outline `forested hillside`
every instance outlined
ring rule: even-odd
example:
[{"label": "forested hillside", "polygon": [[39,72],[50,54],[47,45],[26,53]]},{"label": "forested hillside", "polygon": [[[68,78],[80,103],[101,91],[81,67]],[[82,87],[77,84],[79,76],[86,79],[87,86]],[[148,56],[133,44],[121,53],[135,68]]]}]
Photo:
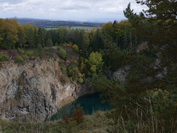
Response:
[{"label": "forested hillside", "polygon": [[[39,54],[35,55],[35,53],[45,54],[48,49],[52,54],[52,49],[57,49],[60,57],[65,61],[71,63],[63,71],[67,74],[70,79],[83,85],[89,78],[89,86],[102,93],[104,98],[110,102],[113,108],[107,115],[112,121],[108,132],[113,133],[122,133],[126,132],[135,133],[175,133],[177,129],[177,56],[177,4],[176,0],[137,0],[137,4],[146,5],[148,9],[138,14],[132,10],[130,3],[124,11],[124,15],[128,19],[120,22],[115,21],[104,24],[100,29],[87,30],[67,28],[60,28],[51,30],[47,30],[43,28],[38,28],[32,25],[19,25],[15,19],[0,19],[0,47],[1,51],[0,56],[0,61],[16,60],[19,57],[22,63],[28,60],[34,60],[37,58],[42,58]],[[125,80],[121,80],[120,78],[113,77],[112,73],[122,69],[125,76]],[[75,56],[75,54],[79,54],[78,59],[72,59],[71,56]],[[72,48],[75,52],[68,50]]]},{"label": "forested hillside", "polygon": [[22,25],[25,24],[32,24],[38,27],[43,28],[51,28],[66,27],[77,27],[75,26],[84,27],[96,27],[98,28],[102,26],[103,24],[104,23],[89,22],[85,22],[69,21],[53,21],[49,20],[33,19],[18,19],[18,23]]}]

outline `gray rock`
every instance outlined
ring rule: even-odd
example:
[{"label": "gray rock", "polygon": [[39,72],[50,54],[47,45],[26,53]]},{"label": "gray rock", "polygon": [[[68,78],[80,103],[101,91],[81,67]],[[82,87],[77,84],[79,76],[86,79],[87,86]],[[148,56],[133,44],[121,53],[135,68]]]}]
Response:
[{"label": "gray rock", "polygon": [[126,71],[130,69],[130,66],[125,66],[121,68],[120,68],[116,71],[114,72],[112,77],[114,78],[118,78],[120,80],[118,81],[124,82],[128,73]]},{"label": "gray rock", "polygon": [[87,85],[81,85],[71,81],[68,77],[61,72],[61,68],[59,64],[60,58],[56,59],[42,60],[29,61],[24,63],[20,65],[13,62],[7,62],[3,63],[0,69],[0,98],[1,96],[0,103],[0,119],[6,120],[17,121],[38,121],[36,122],[44,121],[52,115],[57,112],[57,110],[66,104],[74,100],[80,96],[85,94],[92,93],[92,90],[88,89]]}]

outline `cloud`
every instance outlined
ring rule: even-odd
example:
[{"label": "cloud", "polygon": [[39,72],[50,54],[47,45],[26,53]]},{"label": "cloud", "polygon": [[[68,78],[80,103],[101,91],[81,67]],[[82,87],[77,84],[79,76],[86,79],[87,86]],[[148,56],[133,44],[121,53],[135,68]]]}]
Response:
[{"label": "cloud", "polygon": [[140,11],[142,10],[142,7],[137,5],[134,0],[63,0],[12,0],[0,0],[0,9],[1,7],[0,17],[20,17],[41,18],[45,19],[66,20],[71,20],[88,21],[86,20],[93,21],[99,20],[101,21],[106,19],[110,20],[119,19],[125,19],[123,15],[123,11],[127,6],[130,1],[132,4],[132,8],[139,12]]},{"label": "cloud", "polygon": [[9,1],[5,0],[0,0],[0,3],[8,2],[9,3],[19,3],[23,1],[21,0],[7,0]]}]

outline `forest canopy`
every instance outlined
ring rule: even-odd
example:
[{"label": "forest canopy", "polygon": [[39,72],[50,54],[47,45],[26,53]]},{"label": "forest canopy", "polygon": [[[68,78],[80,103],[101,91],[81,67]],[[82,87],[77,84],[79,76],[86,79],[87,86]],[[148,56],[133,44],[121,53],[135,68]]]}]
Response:
[{"label": "forest canopy", "polygon": [[[100,28],[91,30],[77,29],[62,27],[55,29],[47,30],[44,28],[38,28],[32,25],[19,25],[15,19],[0,19],[0,49],[7,50],[15,50],[20,49],[27,50],[31,50],[35,49],[42,50],[46,48],[51,48],[55,46],[63,46],[59,48],[59,56],[66,61],[68,60],[67,56],[73,54],[73,56],[78,54],[80,59],[71,61],[72,65],[70,65],[64,70],[72,80],[76,81],[82,84],[89,78],[90,84],[95,90],[101,92],[112,105],[114,109],[108,113],[108,118],[113,119],[112,127],[109,132],[152,132],[171,133],[177,131],[177,58],[177,0],[136,0],[137,4],[146,5],[148,9],[136,14],[129,3],[127,7],[123,12],[127,20],[110,22],[105,24]],[[122,69],[125,76],[125,80],[122,80],[118,77],[114,76],[112,74]],[[72,48],[74,52],[67,53],[67,49],[65,46]]]}]

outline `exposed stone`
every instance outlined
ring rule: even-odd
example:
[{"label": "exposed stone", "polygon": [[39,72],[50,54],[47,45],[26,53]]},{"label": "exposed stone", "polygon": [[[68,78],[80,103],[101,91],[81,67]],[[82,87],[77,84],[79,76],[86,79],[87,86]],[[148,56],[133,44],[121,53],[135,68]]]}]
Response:
[{"label": "exposed stone", "polygon": [[7,62],[3,63],[0,69],[0,119],[6,120],[19,121],[43,121],[52,115],[57,112],[57,110],[69,102],[73,101],[80,96],[93,92],[93,91],[88,89],[87,85],[81,85],[71,81],[68,77],[61,72],[61,68],[59,64],[60,60],[58,57],[57,59],[39,60],[25,62],[24,64],[17,64],[13,62]]},{"label": "exposed stone", "polygon": [[121,68],[120,68],[116,71],[114,72],[112,77],[114,78],[118,78],[121,82],[124,82],[126,78],[127,74],[127,72],[126,71],[130,69],[130,66],[125,66]]}]

